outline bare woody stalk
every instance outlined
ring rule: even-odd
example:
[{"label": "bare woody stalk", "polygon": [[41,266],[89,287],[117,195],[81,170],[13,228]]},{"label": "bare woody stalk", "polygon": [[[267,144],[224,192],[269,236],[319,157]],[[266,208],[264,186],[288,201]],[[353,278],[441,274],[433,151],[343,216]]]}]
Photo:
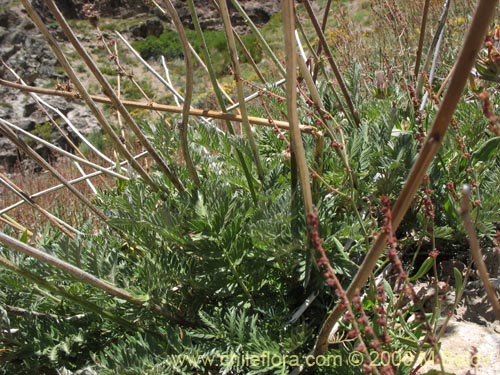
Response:
[{"label": "bare woody stalk", "polygon": [[[339,297],[343,306],[352,313],[346,294],[334,272],[324,249],[319,234],[319,220],[314,208],[313,203],[309,175],[309,170],[300,131],[298,127],[297,94],[297,46],[295,38],[295,13],[294,0],[282,0],[281,5],[284,33],[284,39],[286,62],[286,83],[287,109],[288,119],[290,123],[292,144],[302,189],[305,213],[308,230],[308,234],[311,246],[318,254],[317,264],[321,271],[327,283]],[[367,345],[364,345],[362,337],[358,334],[358,339],[362,342],[365,348],[363,352],[365,358],[369,360],[370,357],[367,349]],[[379,374],[378,370],[374,368],[373,373],[377,375]],[[357,321],[352,321],[353,325],[357,325]]]},{"label": "bare woody stalk", "polygon": [[[146,138],[130,114],[117,96],[113,89],[101,72],[92,58],[83,47],[70,27],[62,14],[55,4],[53,0],[45,0],[46,3],[59,25],[73,46],[84,61],[101,86],[105,95],[110,99],[112,104],[121,115],[141,143],[169,179],[178,191],[183,192],[186,190],[182,183],[168,166],[152,145]],[[150,180],[149,175],[147,180]]]},{"label": "bare woody stalk", "polygon": [[[412,202],[415,194],[420,185],[422,180],[440,147],[452,117],[467,81],[470,72],[474,64],[477,54],[481,47],[491,19],[499,0],[480,0],[478,4],[468,31],[447,91],[444,97],[422,149],[392,210],[392,226],[395,232]],[[386,245],[387,235],[382,232],[376,239],[347,290],[348,299],[352,299],[356,291],[362,288],[371,274]],[[337,305],[326,320],[317,338],[313,354],[318,355],[325,353],[328,348],[328,337],[333,327],[344,311],[342,307]]]},{"label": "bare woody stalk", "polygon": [[[126,134],[126,129],[123,123],[121,114],[118,111],[117,115],[117,119],[120,131],[120,134],[123,139],[127,139]],[[116,75],[117,88],[116,89],[116,94],[119,100],[121,100],[121,75],[119,70]],[[120,68],[120,64],[118,54],[118,44],[116,40],[113,42],[114,53],[116,57],[116,65]],[[107,43],[103,40],[104,43],[107,47]],[[99,31],[100,33],[100,29],[98,29]]]},{"label": "bare woody stalk", "polygon": [[115,286],[73,265],[44,252],[30,246],[7,235],[0,233],[0,242],[6,246],[58,269],[80,281],[93,286],[115,297],[119,298],[139,307],[148,307],[153,311],[161,315],[171,321],[183,325],[191,325],[183,319],[176,316],[166,311],[159,305],[140,299],[121,288]]},{"label": "bare woody stalk", "polygon": [[[345,105],[338,96],[337,91],[332,80],[330,80],[326,70],[324,64],[320,63],[314,64],[314,69],[320,70],[327,83],[328,87],[330,87],[333,98],[338,104],[341,111],[346,113]],[[300,18],[296,16],[296,25],[297,29],[300,33],[306,45],[311,57],[315,61],[320,61],[319,57],[313,47],[305,30]],[[313,76],[314,70],[311,75],[311,80],[315,86],[318,78]],[[333,133],[329,129],[330,137],[334,138]],[[297,39],[299,34],[296,34]],[[327,121],[327,128],[329,125]]]},{"label": "bare woody stalk", "polygon": [[422,53],[423,45],[425,37],[426,25],[427,25],[428,13],[430,2],[430,0],[425,0],[425,2],[423,12],[420,29],[420,33],[418,46],[417,50],[416,57],[414,72],[415,80],[418,76],[419,72]]},{"label": "bare woody stalk", "polygon": [[[206,66],[219,106],[223,113],[227,112],[227,108],[223,97],[224,93],[219,85],[204,36],[200,25],[193,0],[188,0],[188,5],[194,27],[199,39],[201,46],[201,53],[205,61]],[[246,161],[242,153],[239,149],[235,149],[235,151],[246,178],[247,182],[254,204],[257,204],[257,196],[255,190],[253,179]],[[231,135],[236,135],[231,121],[226,120],[226,127]]]},{"label": "bare woody stalk", "polygon": [[[438,24],[426,57],[423,68],[422,67],[422,72],[426,72],[428,69],[432,59],[432,54],[435,49],[446,24],[447,19],[449,10],[451,4],[451,0],[446,0],[443,6],[443,10],[441,15],[438,21]],[[421,97],[423,89],[424,83],[424,77],[421,73],[417,78],[417,82],[416,93],[418,97]]]},{"label": "bare woody stalk", "polygon": [[474,262],[477,268],[480,278],[483,283],[486,293],[495,313],[497,320],[500,320],[500,303],[494,289],[490,283],[488,271],[483,259],[479,241],[476,234],[476,230],[470,216],[470,197],[471,189],[469,185],[465,185],[463,189],[463,197],[460,212],[469,240],[471,255]]},{"label": "bare woody stalk", "polygon": [[[298,56],[299,69],[310,93],[313,103],[323,120],[329,135],[333,141],[338,141],[334,130],[329,121],[331,119],[331,115],[325,109],[319,93],[315,84],[311,74],[307,68],[306,64],[302,57]],[[351,196],[349,200],[350,201],[358,219],[364,234],[367,234],[357,206],[354,199],[356,192],[356,177],[349,163],[349,159],[345,149],[341,149],[335,148],[334,150],[341,159],[345,166],[348,173],[351,186]],[[324,143],[324,139],[320,139],[323,135],[314,134],[316,141],[316,148],[315,157],[318,162],[321,158],[319,152],[323,153]],[[322,176],[322,161],[317,164],[315,179],[314,182],[318,182],[318,177]],[[297,43],[299,44],[300,41],[296,34]],[[342,139],[339,143],[345,143]],[[316,191],[316,185],[312,191]]]},{"label": "bare woody stalk", "polygon": [[[79,155],[82,159],[86,159],[86,157],[69,137],[66,131],[64,131],[54,119],[49,112],[44,106],[45,102],[41,101],[38,96],[34,93],[29,93],[30,97],[34,100],[38,107],[44,114],[48,118],[50,122],[58,131],[62,135],[65,140],[71,147],[74,152]],[[10,72],[19,82],[21,84],[28,86],[17,73],[4,62],[2,61],[3,64]],[[64,118],[64,114],[56,108],[57,114]],[[69,126],[73,128],[72,124],[67,121]]]},{"label": "bare woody stalk", "polygon": [[[129,50],[141,63],[145,68],[149,71],[172,93],[177,106],[180,106],[179,101],[184,101],[184,99],[177,91],[172,85],[172,83],[170,80],[168,70],[166,66],[164,56],[162,56],[162,64],[164,68],[166,73],[167,79],[163,78],[153,67],[144,60],[141,56],[125,38],[117,31],[114,32],[121,40]],[[191,45],[189,45],[190,50],[192,55],[194,55],[201,66],[206,69],[205,63],[204,63]],[[228,94],[224,92],[223,93],[230,102],[231,100]]]},{"label": "bare woody stalk", "polygon": [[240,68],[238,52],[237,50],[228,8],[226,0],[218,0],[220,12],[223,20],[225,33],[227,40],[233,69],[234,77],[236,84],[238,96],[238,100],[240,104],[240,108],[243,127],[251,149],[259,178],[262,182],[264,179],[264,172],[261,163],[257,144],[253,135],[252,129],[248,120],[248,116],[246,107]]},{"label": "bare woody stalk", "polygon": [[253,69],[261,81],[264,85],[267,85],[267,82],[264,76],[258,67],[257,64],[254,59],[250,52],[245,45],[243,41],[234,28],[232,28],[233,30],[233,34],[235,38],[242,50],[247,59],[250,63],[251,64]]},{"label": "bare woody stalk", "polygon": [[[243,53],[259,78],[263,84],[267,85],[267,81],[258,67],[255,61],[235,29],[231,26],[232,33],[236,41],[240,47]],[[258,34],[260,33],[256,27],[238,2],[238,1],[235,2],[239,5],[237,7],[241,8],[243,17],[252,30],[255,28]],[[220,13],[220,8],[216,0],[212,0],[212,1]],[[265,44],[267,44],[263,38],[259,39],[259,35],[256,37]],[[233,0],[233,4],[235,3]]]},{"label": "bare woody stalk", "polygon": [[[33,232],[28,228],[19,223],[11,217],[7,215],[3,214],[0,214],[0,222],[10,226],[17,230],[18,232],[23,233],[27,232],[25,233],[29,236],[27,237],[31,237],[33,236]],[[20,201],[23,202],[25,201]]]},{"label": "bare woody stalk", "polygon": [[334,60],[333,55],[327,42],[324,34],[321,28],[315,15],[309,0],[303,0],[302,3],[303,3],[311,21],[314,27],[320,43],[325,53],[331,68],[336,78],[343,95],[353,119],[354,123],[359,127],[359,117],[354,107],[352,100],[348,91],[342,75],[339,69]]},{"label": "bare woody stalk", "polygon": [[180,144],[184,160],[189,174],[195,185],[199,187],[201,184],[199,177],[189,152],[188,135],[188,131],[189,113],[192,99],[193,89],[194,70],[190,46],[183,25],[175,8],[170,0],[161,0],[171,18],[181,42],[186,69],[186,78],[182,117],[182,121],[180,129]]},{"label": "bare woody stalk", "polygon": [[290,124],[290,134],[295,155],[303,195],[304,207],[306,216],[314,213],[308,166],[300,130],[298,126],[299,123],[297,105],[297,90],[296,86],[297,78],[297,50],[295,38],[295,9],[293,0],[282,0],[281,4],[284,33],[284,39],[286,62],[286,86],[287,108],[288,120]]},{"label": "bare woody stalk", "polygon": [[[329,13],[331,6],[332,0],[328,0],[326,5],[324,9],[324,14],[322,22],[321,29],[324,33],[327,24]],[[319,64],[315,64],[313,72],[313,77],[314,81],[316,81],[318,74],[319,68]],[[322,45],[318,44],[317,50],[316,52],[316,56],[320,56],[322,49]]]},{"label": "bare woody stalk", "polygon": [[[13,82],[5,80],[0,78],[0,85],[9,87],[28,92],[33,92],[45,95],[59,96],[71,99],[81,99],[80,95],[77,93],[30,86],[26,86]],[[148,103],[126,100],[122,100],[122,103],[125,107],[171,113],[182,113],[183,107],[154,103]],[[194,109],[190,109],[190,115],[198,117],[203,117],[228,121],[239,122],[243,122],[242,116],[235,114],[210,110]],[[284,130],[290,130],[288,121],[273,120],[272,122],[266,118],[247,116],[248,122],[253,125],[271,127],[277,127]],[[90,99],[98,103],[111,104],[111,100],[107,97],[91,95]],[[301,132],[308,133],[313,133],[317,130],[314,126],[299,125]]]},{"label": "bare woody stalk", "polygon": [[45,38],[60,63],[77,89],[80,97],[84,99],[85,102],[96,118],[101,126],[108,135],[116,148],[129,162],[132,168],[134,168],[150,187],[155,191],[159,191],[158,187],[153,181],[142,167],[134,160],[133,156],[122,144],[119,138],[114,132],[102,113],[90,96],[88,92],[79,79],[55,39],[50,33],[48,29],[37,13],[33,8],[28,0],[21,0],[24,7],[33,22]]}]

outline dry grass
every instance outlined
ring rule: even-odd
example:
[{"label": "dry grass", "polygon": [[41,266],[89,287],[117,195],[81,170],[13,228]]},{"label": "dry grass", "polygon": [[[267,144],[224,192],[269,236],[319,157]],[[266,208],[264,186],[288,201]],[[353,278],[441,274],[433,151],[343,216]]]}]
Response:
[{"label": "dry grass", "polygon": [[[78,228],[88,221],[92,221],[94,217],[89,209],[66,188],[62,188],[34,198],[34,202],[71,226]],[[4,221],[11,219],[34,234],[41,232],[51,222],[40,211],[24,202],[23,204],[8,211],[1,217],[6,220],[0,221],[0,231],[5,231],[7,226],[22,232],[19,227],[9,225]],[[18,166],[7,174],[10,180],[19,187],[29,196],[61,184],[50,172],[42,171],[25,170]],[[81,174],[72,162],[66,158],[60,158],[51,164],[69,181],[79,178]],[[20,197],[2,183],[0,189],[1,202],[0,207],[0,212],[4,209],[21,201]],[[98,192],[114,188],[116,184],[116,178],[100,175],[89,179]],[[73,184],[79,191],[91,199],[98,199],[89,185],[85,180]],[[90,167],[81,166],[86,174],[94,172]],[[146,158],[139,163],[146,168],[149,162]],[[97,158],[89,155],[89,160],[96,163],[98,162]],[[103,153],[112,157],[113,151],[109,149]],[[141,152],[138,148],[137,153]]]}]

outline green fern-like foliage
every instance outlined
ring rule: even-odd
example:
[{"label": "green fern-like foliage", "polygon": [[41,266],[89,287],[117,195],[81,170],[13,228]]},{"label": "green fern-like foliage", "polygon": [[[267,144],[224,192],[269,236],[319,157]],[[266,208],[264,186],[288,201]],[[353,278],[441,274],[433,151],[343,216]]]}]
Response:
[{"label": "green fern-like foliage", "polygon": [[[177,130],[174,125],[179,118],[171,117],[157,122],[145,121],[140,124],[155,148],[186,184],[189,192],[179,193],[161,171],[152,169],[151,176],[163,191],[154,193],[141,179],[119,182],[115,189],[103,191],[96,201],[112,226],[91,230],[91,223],[72,241],[49,229],[40,235],[39,248],[128,291],[146,303],[146,308],[136,307],[107,295],[52,268],[1,247],[0,255],[21,267],[24,278],[2,268],[0,272],[0,334],[2,370],[10,374],[23,374],[27,368],[39,373],[50,374],[87,368],[100,374],[196,374],[221,373],[244,374],[285,374],[309,353],[325,315],[337,301],[316,266],[314,254],[309,251],[299,192],[292,190],[292,167],[283,157],[289,142],[269,129],[256,129],[266,177],[259,181],[254,170],[251,177],[258,188],[257,200],[252,199],[238,153],[252,166],[252,154],[246,140],[229,134],[204,121],[193,122],[189,130],[190,152],[203,183],[195,189],[179,160]],[[417,124],[401,119],[408,111],[408,98],[396,90],[389,99],[362,107],[363,98],[358,98],[362,117],[360,127],[355,127],[335,111],[333,95],[326,86],[321,93],[326,104],[342,124],[351,174],[346,173],[346,164],[332,147],[326,147],[322,156],[323,173],[316,205],[321,224],[320,235],[333,268],[344,286],[348,285],[368,248],[370,238],[378,228],[382,219],[378,200],[381,195],[397,196],[418,153]],[[482,239],[490,245],[497,226],[499,198],[494,189],[500,182],[500,163],[494,149],[496,138],[478,130],[479,115],[464,104],[456,118],[466,124],[462,130],[471,158],[465,159],[452,136],[446,139],[439,161],[429,171],[429,182],[436,214],[432,232],[445,250],[464,246],[465,239],[456,210],[458,204],[447,189],[447,182],[480,182],[482,201],[473,213]],[[417,198],[398,231],[403,253],[414,251],[413,235],[429,247],[429,224],[423,212],[422,195]],[[303,136],[309,165],[315,165],[314,138]],[[345,356],[353,350],[352,344],[344,343],[333,348],[331,354]],[[416,343],[425,332],[417,323],[407,329]],[[356,369],[338,365],[335,372],[358,374]],[[414,350],[407,342],[398,342],[398,332],[389,332],[399,346]],[[376,296],[368,291],[366,310],[373,308]],[[284,104],[274,97],[273,111],[280,113]],[[164,314],[158,314],[147,307],[161,306]],[[398,317],[395,308],[391,300],[387,309]],[[304,124],[313,121],[301,112]],[[273,93],[281,95],[281,90],[275,87]],[[332,369],[317,369],[326,373]]]}]

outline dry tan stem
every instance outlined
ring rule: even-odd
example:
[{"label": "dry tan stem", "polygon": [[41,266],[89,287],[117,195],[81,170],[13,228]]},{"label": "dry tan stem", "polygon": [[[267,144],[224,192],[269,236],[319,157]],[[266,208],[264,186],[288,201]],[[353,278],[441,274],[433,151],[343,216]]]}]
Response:
[{"label": "dry tan stem", "polygon": [[[447,91],[422,149],[392,210],[392,227],[396,230],[408,209],[419,186],[431,163],[439,149],[452,117],[467,81],[469,73],[474,64],[476,57],[488,28],[490,19],[495,12],[496,0],[480,0],[468,31]],[[382,233],[376,239],[354,278],[347,291],[348,298],[352,298],[356,290],[364,286],[383,251],[385,247],[387,234]],[[320,355],[328,350],[328,338],[332,328],[341,316],[344,310],[337,305],[325,322],[318,336],[314,350],[314,355]]]},{"label": "dry tan stem", "polygon": [[240,108],[243,127],[245,130],[245,134],[250,146],[259,178],[262,182],[264,179],[264,174],[256,141],[251,128],[248,117],[243,88],[241,72],[238,53],[235,40],[233,33],[231,21],[229,14],[228,6],[225,0],[217,0],[221,16],[223,20],[225,32],[232,64],[233,72],[237,90],[238,100],[240,104]]},{"label": "dry tan stem", "polygon": [[[126,134],[126,129],[123,123],[121,114],[117,111],[117,119],[120,131],[121,136],[124,140],[127,139]],[[116,94],[119,100],[121,100],[121,75],[119,71],[118,71],[116,75],[117,88],[116,89]],[[120,69],[119,55],[118,48],[118,44],[115,40],[114,44],[113,49],[114,47],[114,53],[116,57],[116,64]],[[100,32],[101,32],[99,28],[98,30]],[[103,42],[105,43],[103,38]]]},{"label": "dry tan stem", "polygon": [[[224,113],[228,112],[224,98],[228,98],[229,96],[221,87],[217,79],[212,61],[198,18],[196,8],[194,4],[194,0],[188,0],[188,5],[191,15],[195,31],[196,31],[201,47],[201,52],[206,62],[206,71],[208,72],[210,79],[219,107]],[[235,153],[238,159],[246,179],[250,193],[255,204],[257,204],[258,199],[256,194],[252,175],[245,159],[241,151],[237,148],[234,149]],[[231,121],[225,120],[227,130],[231,135],[235,135],[235,131]],[[233,102],[229,97],[229,102],[233,104]],[[235,108],[239,107],[239,103],[234,107]]]},{"label": "dry tan stem", "polygon": [[186,167],[191,178],[198,188],[201,184],[199,177],[189,152],[188,133],[188,124],[193,91],[194,75],[194,70],[190,46],[184,27],[178,14],[174,6],[170,0],[161,0],[171,18],[181,42],[183,51],[186,70],[185,76],[186,80],[182,116],[182,122],[180,128],[180,144],[182,153]]},{"label": "dry tan stem", "polygon": [[425,34],[428,16],[428,12],[429,8],[430,0],[425,0],[425,2],[423,12],[420,29],[420,33],[418,46],[417,50],[415,66],[414,70],[414,74],[415,78],[418,77],[419,72],[422,53],[423,45],[425,37]]},{"label": "dry tan stem", "polygon": [[[22,233],[26,232],[29,238],[33,236],[33,232],[26,227],[16,221],[11,217],[7,215],[1,214],[0,215],[0,222],[1,222],[12,227]],[[23,202],[25,201],[20,201]]]},{"label": "dry tan stem", "polygon": [[[26,86],[13,82],[2,79],[0,79],[0,85],[11,87],[22,91],[39,93],[39,94],[65,97],[69,99],[81,99],[78,93],[49,89],[30,86]],[[126,100],[122,100],[123,105],[130,108],[134,108],[148,110],[177,114],[182,113],[182,107],[155,103],[148,103]],[[223,120],[227,121],[242,122],[242,117],[239,115],[205,109],[190,109],[190,115],[198,117],[204,117]],[[272,122],[268,119],[252,116],[248,116],[249,123],[253,125],[271,127],[277,127],[284,130],[290,130],[289,123],[285,121],[273,120]],[[110,99],[106,97],[93,95],[89,98],[98,103],[111,104]],[[299,129],[304,133],[313,133],[317,130],[314,126],[299,125]]]},{"label": "dry tan stem", "polygon": [[[44,112],[50,117],[45,107],[52,109],[55,112],[64,120],[71,129],[79,138],[82,142],[86,145],[97,155],[110,164],[114,164],[114,161],[110,159],[91,144],[69,120],[60,110],[53,106],[52,106],[42,99],[34,92],[28,91],[29,95],[40,105],[43,105]],[[24,86],[28,86],[21,78],[14,69],[13,69],[0,59],[2,63],[11,73],[16,79],[18,83],[22,84]],[[78,150],[78,148],[74,151]],[[78,152],[80,154],[82,153]]]},{"label": "dry tan stem", "polygon": [[309,0],[303,0],[303,3],[306,9],[310,19],[314,27],[320,43],[328,59],[331,68],[336,78],[345,100],[348,106],[354,121],[356,125],[359,125],[359,117],[355,109],[351,98],[339,69],[334,60],[333,55],[327,42],[324,34],[321,28],[315,15]]},{"label": "dry tan stem", "polygon": [[50,265],[72,276],[79,281],[84,282],[106,292],[111,295],[129,302],[135,305],[143,307],[149,306],[153,311],[162,315],[175,323],[186,324],[185,321],[163,310],[163,308],[153,303],[150,304],[134,296],[125,290],[115,286],[73,265],[44,252],[30,246],[3,233],[0,233],[0,242],[12,249],[34,258],[42,262]]},{"label": "dry tan stem", "polygon": [[[436,49],[441,34],[444,30],[446,23],[451,2],[451,0],[446,0],[443,6],[443,10],[439,20],[438,19],[438,24],[432,41],[428,51],[427,56],[422,69],[422,72],[427,72],[428,69],[431,62],[431,57],[434,49]],[[424,77],[421,73],[421,75],[417,76],[417,82],[416,93],[418,97],[421,97],[424,83]]]},{"label": "dry tan stem", "polygon": [[258,67],[253,57],[245,45],[243,41],[234,28],[232,28],[234,37],[240,46],[243,52],[248,60],[252,66],[252,67],[259,78],[264,85],[267,85],[267,81]]},{"label": "dry tan stem", "polygon": [[497,297],[496,293],[489,280],[489,276],[487,268],[483,259],[479,241],[476,234],[476,230],[470,216],[470,186],[466,185],[463,189],[463,198],[460,212],[469,240],[471,255],[474,262],[477,268],[480,278],[483,283],[486,293],[490,301],[496,316],[497,320],[500,320],[500,303]]},{"label": "dry tan stem", "polygon": [[[50,193],[61,189],[66,186],[62,184],[59,184],[30,195],[29,198],[33,199]],[[101,171],[90,173],[68,181],[68,183],[72,185],[85,180],[91,179],[93,177],[100,176],[105,173]],[[25,200],[21,200],[7,207],[0,209],[0,216],[11,210],[23,204]],[[128,162],[122,162],[118,164],[107,169],[111,170],[124,165]],[[147,152],[143,152],[133,158],[138,159],[147,156]],[[128,177],[122,176],[121,179],[128,181],[129,179]]]},{"label": "dry tan stem", "polygon": [[291,139],[293,148],[292,150],[295,155],[297,166],[302,188],[305,212],[306,216],[314,213],[314,209],[309,176],[309,172],[300,130],[298,125],[299,123],[297,107],[297,91],[296,87],[297,77],[297,50],[295,38],[295,10],[293,2],[288,0],[282,0],[281,4],[284,33],[284,41],[286,56],[286,85],[287,107],[287,113],[290,126]]},{"label": "dry tan stem", "polygon": [[95,312],[133,331],[140,329],[137,325],[130,322],[106,310],[104,310],[83,297],[80,297],[72,294],[63,288],[55,285],[43,278],[34,274],[27,270],[20,267],[1,255],[0,258],[0,265],[6,269],[11,271],[35,284],[36,286],[49,292],[49,296],[55,299],[60,300],[52,295],[58,295],[82,306],[89,311]]},{"label": "dry tan stem", "polygon": [[120,179],[128,179],[128,178],[118,173],[104,167],[98,164],[94,163],[75,155],[56,146],[54,144],[36,136],[29,132],[7,121],[0,118],[0,123],[8,127],[12,130],[29,138],[43,145],[49,149],[54,151],[78,163],[78,162],[85,165],[89,167],[100,171],[110,176]]},{"label": "dry tan stem", "polygon": [[[332,0],[328,0],[326,5],[324,9],[324,13],[322,22],[321,29],[324,32],[326,28],[327,23],[331,6]],[[319,67],[319,63],[315,63],[313,71],[312,77],[313,76],[314,81],[316,81],[318,75]],[[318,43],[317,50],[315,54],[318,57],[321,53],[322,49],[322,45]]]},{"label": "dry tan stem", "polygon": [[231,0],[231,2],[246,22],[251,29],[254,34],[257,38],[260,44],[267,53],[267,54],[275,64],[283,77],[286,73],[284,68],[274,52],[262,35],[260,31],[252,20],[245,11],[241,5],[238,0]]}]

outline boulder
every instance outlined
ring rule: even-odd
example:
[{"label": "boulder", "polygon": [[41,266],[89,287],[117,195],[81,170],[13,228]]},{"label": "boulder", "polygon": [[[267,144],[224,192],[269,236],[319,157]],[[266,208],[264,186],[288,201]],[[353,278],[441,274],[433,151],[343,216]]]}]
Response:
[{"label": "boulder", "polygon": [[129,31],[134,38],[145,38],[150,35],[154,36],[158,36],[162,34],[164,30],[163,24],[159,20],[155,19],[149,19],[144,22],[134,26],[130,27]]}]

